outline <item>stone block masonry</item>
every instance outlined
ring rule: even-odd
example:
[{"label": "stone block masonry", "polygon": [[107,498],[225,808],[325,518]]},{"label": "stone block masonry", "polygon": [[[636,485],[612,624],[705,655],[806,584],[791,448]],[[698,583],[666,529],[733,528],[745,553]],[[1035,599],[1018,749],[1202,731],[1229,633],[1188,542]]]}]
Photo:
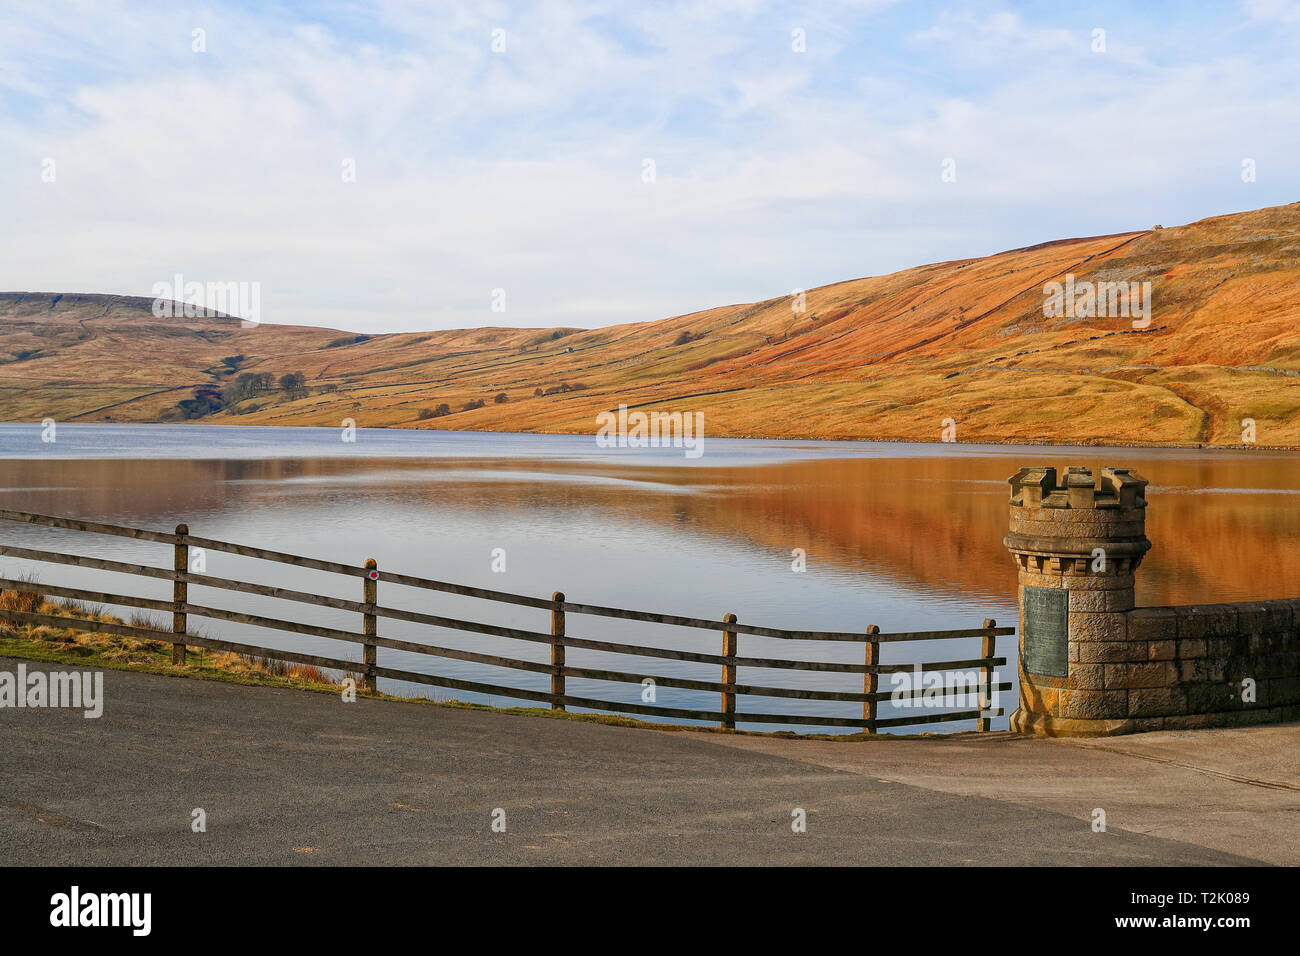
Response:
[{"label": "stone block masonry", "polygon": [[1300,598],[1231,604],[1146,608],[1134,607],[1134,576],[1151,543],[1145,536],[1146,480],[1126,468],[1104,468],[1096,481],[1088,468],[1070,467],[1059,484],[1055,468],[1024,468],[1011,478],[1010,524],[1005,543],[1019,567],[1020,701],[1010,723],[1014,730],[1052,736],[1090,736],[1300,720]]}]

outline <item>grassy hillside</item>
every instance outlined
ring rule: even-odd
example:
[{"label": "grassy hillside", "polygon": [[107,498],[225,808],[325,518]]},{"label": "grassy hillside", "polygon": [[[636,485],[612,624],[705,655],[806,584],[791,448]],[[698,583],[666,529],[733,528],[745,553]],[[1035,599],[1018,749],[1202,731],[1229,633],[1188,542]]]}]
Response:
[{"label": "grassy hillside", "polygon": [[[330,425],[351,417],[361,426],[593,433],[596,413],[623,404],[675,411],[704,411],[707,435],[939,440],[945,418],[955,421],[957,440],[1240,445],[1243,417],[1255,420],[1260,445],[1300,446],[1300,203],[1128,234],[1058,241],[978,259],[941,263],[809,290],[801,313],[790,296],[650,322],[587,331],[488,329],[364,336],[323,329],[267,325],[245,330],[234,320],[162,320],[152,317],[150,299],[98,295],[0,294],[0,417],[6,420],[115,421],[187,420],[224,423]],[[1043,286],[1070,273],[1079,281],[1151,281],[1153,314],[1149,328],[1135,329],[1130,318],[1045,318]],[[303,388],[240,391],[240,376],[279,376],[301,371]],[[451,413],[428,418],[444,403]]]}]

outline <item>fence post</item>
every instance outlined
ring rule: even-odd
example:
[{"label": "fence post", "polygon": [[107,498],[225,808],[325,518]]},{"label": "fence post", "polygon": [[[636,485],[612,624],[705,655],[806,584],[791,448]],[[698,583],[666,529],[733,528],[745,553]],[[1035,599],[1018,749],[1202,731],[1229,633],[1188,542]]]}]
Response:
[{"label": "fence post", "polygon": [[[880,632],[878,625],[870,625],[866,631],[865,654],[865,663],[870,669],[879,664],[879,642],[876,637]],[[876,700],[870,699],[863,702],[863,719],[869,722],[865,729],[869,733],[875,733],[878,709]],[[867,695],[874,695],[878,689],[878,673],[874,670],[869,670],[864,673],[863,684],[863,693]]]},{"label": "fence post", "polygon": [[[558,696],[565,696],[565,678],[563,671],[565,664],[565,645],[558,639],[565,637],[565,613],[562,606],[565,600],[564,592],[555,591],[552,597],[554,604],[551,615],[551,632],[554,639],[551,644],[551,664],[557,668],[551,675],[551,694]],[[552,710],[565,711],[565,705],[557,701],[552,701]]]},{"label": "fence post", "polygon": [[188,526],[184,522],[175,526],[175,532],[179,539],[174,546],[173,622],[172,629],[174,635],[181,635],[180,643],[173,642],[172,651],[172,664],[184,666],[186,646],[184,639],[187,629],[187,615],[185,609],[187,597],[188,546],[183,539],[188,533]]},{"label": "fence post", "polygon": [[[723,656],[732,659],[733,663],[723,663],[722,668],[722,684],[727,685],[735,685],[737,673],[734,659],[737,654],[737,633],[733,631],[723,631]],[[735,722],[736,696],[734,692],[724,689],[721,696],[721,709],[723,714],[722,727],[735,730]],[[738,617],[733,613],[729,613],[724,616],[724,622],[728,624],[736,623]]]},{"label": "fence post", "polygon": [[[991,696],[994,679],[993,664],[987,664],[982,667],[983,681],[979,696],[979,709],[985,712],[991,705]],[[982,626],[990,631],[982,639],[981,658],[992,659],[996,653],[996,635],[992,633],[992,629],[996,627],[996,621],[992,619],[985,619]],[[982,716],[977,719],[977,732],[984,732],[990,729],[991,719]]]},{"label": "fence post", "polygon": [[[363,613],[363,634],[367,637],[377,636],[377,617],[374,611],[377,601],[377,585],[378,579],[377,562],[372,558],[366,560],[365,567],[367,573],[363,581],[363,602],[370,609]],[[362,685],[364,690],[374,692],[377,685],[375,671],[377,660],[375,644],[367,642],[364,645],[364,672]]]}]

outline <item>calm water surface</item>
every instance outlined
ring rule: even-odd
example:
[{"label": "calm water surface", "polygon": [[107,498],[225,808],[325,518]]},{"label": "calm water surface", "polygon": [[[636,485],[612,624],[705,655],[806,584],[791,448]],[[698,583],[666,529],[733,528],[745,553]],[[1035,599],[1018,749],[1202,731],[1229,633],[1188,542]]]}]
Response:
[{"label": "calm water surface", "polygon": [[[671,449],[599,450],[591,437],[360,429],[350,444],[335,429],[186,426],[59,425],[55,443],[44,443],[39,425],[0,424],[0,507],[168,530],[185,520],[193,533],[355,564],[373,556],[384,569],[544,597],[559,589],[574,601],[714,618],[733,611],[744,622],[780,627],[856,631],[876,623],[883,631],[972,627],[988,617],[1015,624],[1015,568],[1004,547],[1008,475],[1027,464],[1132,466],[1150,480],[1148,534],[1154,546],[1138,575],[1138,604],[1171,604],[1290,597],[1300,590],[1300,455],[1273,452],[1019,447],[708,439],[698,460]],[[171,567],[168,546],[2,523],[5,542]],[[380,602],[537,631],[550,626],[545,612],[381,584]],[[360,581],[222,554],[207,555],[207,573],[360,599]],[[569,615],[570,635],[717,653],[720,634]],[[35,569],[45,581],[168,599],[168,582],[3,559],[4,576]],[[540,661],[550,659],[545,646],[385,620],[382,634]],[[545,690],[547,677],[380,649],[380,665]],[[194,587],[192,601],[356,630],[356,615]],[[259,644],[359,660],[359,646],[201,620],[205,632]],[[741,635],[742,655],[861,661],[862,645],[783,642]],[[629,658],[570,649],[570,664],[717,680],[714,666]],[[740,669],[739,681],[860,691],[860,676]],[[742,697],[739,710],[856,715],[861,705]],[[977,656],[977,640],[886,647],[884,661]],[[569,679],[570,694],[635,701],[639,686]],[[714,694],[659,688],[662,705],[717,709]],[[1003,638],[1007,677],[1014,681],[1014,638]],[[430,695],[428,686],[386,683],[385,690]],[[807,572],[790,569],[795,548],[807,552]],[[497,548],[505,550],[505,573],[491,570]]]}]

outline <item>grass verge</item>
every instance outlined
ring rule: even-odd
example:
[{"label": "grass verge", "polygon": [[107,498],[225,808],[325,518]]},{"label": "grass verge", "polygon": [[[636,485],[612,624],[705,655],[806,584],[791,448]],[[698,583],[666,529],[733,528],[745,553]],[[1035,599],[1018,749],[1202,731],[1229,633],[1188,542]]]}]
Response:
[{"label": "grass verge", "polygon": [[[614,714],[557,711],[542,707],[500,707],[458,700],[400,696],[361,690],[360,673],[334,675],[313,666],[226,652],[209,652],[199,648],[187,648],[185,665],[172,664],[172,643],[137,639],[132,637],[77,630],[74,624],[66,628],[0,622],[0,657],[160,675],[335,694],[344,692],[343,680],[353,678],[358,697],[498,713],[666,731],[837,741],[888,740],[947,737],[952,735],[925,733],[906,735],[860,733],[848,734],[799,734],[787,731],[771,732],[736,730],[692,725],[656,723]],[[72,601],[51,602],[35,592],[0,591],[0,608],[156,629],[164,628],[147,615],[136,614],[126,621],[99,608]]]}]

